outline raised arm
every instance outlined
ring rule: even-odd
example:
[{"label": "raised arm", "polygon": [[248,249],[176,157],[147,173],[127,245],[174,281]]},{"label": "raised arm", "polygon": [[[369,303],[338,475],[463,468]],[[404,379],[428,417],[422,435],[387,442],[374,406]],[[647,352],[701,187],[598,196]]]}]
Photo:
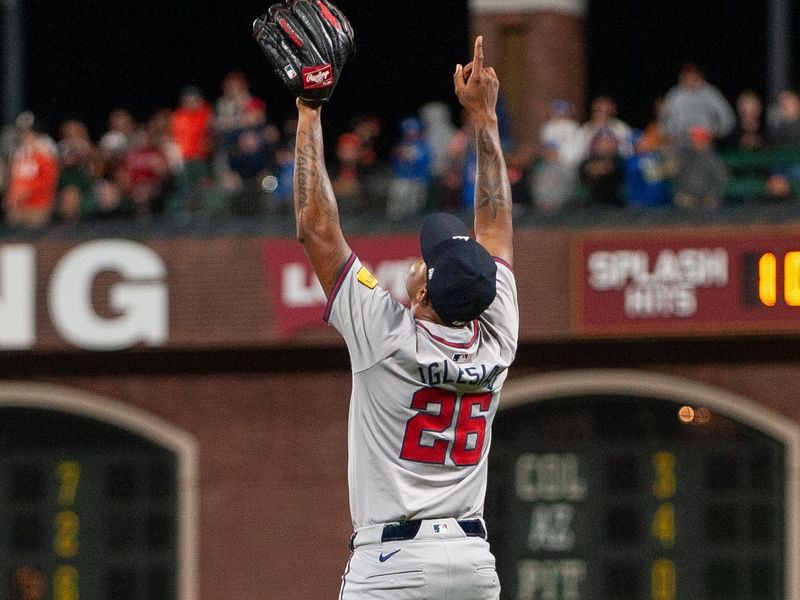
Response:
[{"label": "raised arm", "polygon": [[321,107],[313,107],[302,100],[297,99],[298,121],[295,154],[294,189],[294,206],[298,239],[302,244],[326,295],[330,297],[338,273],[351,254],[340,227],[338,209],[325,165],[321,121]]},{"label": "raised arm", "polygon": [[454,77],[456,92],[460,102],[467,111],[476,128],[477,170],[476,179],[476,194],[474,204],[474,224],[477,241],[491,254],[513,265],[513,235],[511,190],[505,160],[501,149],[496,105],[499,87],[499,82],[494,69],[483,65],[483,39],[479,35],[475,42],[473,62],[464,67],[457,65]]}]

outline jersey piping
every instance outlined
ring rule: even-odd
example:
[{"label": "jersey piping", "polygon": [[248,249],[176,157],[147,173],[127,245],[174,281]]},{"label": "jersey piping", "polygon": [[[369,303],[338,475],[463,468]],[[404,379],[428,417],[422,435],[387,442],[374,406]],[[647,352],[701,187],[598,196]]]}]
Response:
[{"label": "jersey piping", "polygon": [[429,337],[438,342],[449,347],[459,349],[468,349],[472,347],[478,338],[479,334],[479,329],[477,320],[473,320],[471,324],[473,331],[472,338],[467,342],[457,342],[448,340],[431,332],[424,324],[419,321],[416,321],[416,326],[424,331]]},{"label": "jersey piping", "polygon": [[354,263],[356,259],[355,253],[351,251],[351,253],[349,257],[342,266],[340,270],[330,295],[326,304],[326,307],[323,316],[323,321],[329,322],[332,305],[341,287],[348,272]]}]

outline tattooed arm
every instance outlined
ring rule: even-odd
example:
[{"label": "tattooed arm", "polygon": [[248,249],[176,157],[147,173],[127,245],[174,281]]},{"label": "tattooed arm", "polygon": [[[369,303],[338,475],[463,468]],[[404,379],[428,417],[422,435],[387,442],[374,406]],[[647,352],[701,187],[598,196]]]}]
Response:
[{"label": "tattooed arm", "polygon": [[475,205],[475,228],[476,238],[492,255],[513,264],[513,237],[511,191],[505,162],[500,142],[496,105],[499,87],[499,82],[493,67],[483,67],[483,39],[479,35],[476,40],[473,62],[464,67],[457,65],[454,77],[457,97],[468,113],[476,128],[477,162]]},{"label": "tattooed arm", "polygon": [[311,263],[327,297],[329,297],[339,271],[350,255],[351,251],[345,240],[339,224],[338,208],[325,166],[321,122],[321,108],[310,106],[297,99],[298,121],[295,154],[294,193],[294,206],[298,239],[303,245]]}]

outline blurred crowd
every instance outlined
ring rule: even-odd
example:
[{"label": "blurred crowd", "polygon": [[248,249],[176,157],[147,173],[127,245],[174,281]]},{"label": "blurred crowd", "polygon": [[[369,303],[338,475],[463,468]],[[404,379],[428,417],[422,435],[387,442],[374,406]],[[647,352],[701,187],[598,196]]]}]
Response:
[{"label": "blurred crowd", "polygon": [[[288,215],[292,198],[295,120],[273,123],[262,100],[252,95],[245,75],[233,71],[222,82],[222,95],[212,102],[197,87],[184,88],[175,108],[161,110],[139,124],[125,108],[110,113],[107,131],[93,141],[85,124],[74,120],[61,123],[55,139],[39,127],[34,115],[25,111],[0,135],[0,181],[3,221],[10,226],[37,228],[52,222],[147,218],[160,215]],[[793,90],[784,91],[766,111],[759,95],[748,90],[739,95],[734,108],[695,65],[684,65],[675,86],[655,102],[653,120],[642,129],[633,129],[619,117],[614,99],[603,96],[592,99],[588,119],[581,123],[571,102],[554,98],[538,140],[514,143],[506,113],[500,105],[500,125],[515,205],[521,211],[552,214],[585,206],[644,207],[672,206],[682,210],[714,210],[724,204],[732,175],[724,153],[800,149],[800,97]],[[473,129],[463,114],[458,127],[448,105],[432,101],[399,123],[399,132],[387,132],[379,116],[359,116],[331,147],[328,169],[342,213],[379,213],[398,221],[430,209],[470,210],[474,195],[475,154]],[[750,199],[754,202],[792,201],[800,174],[800,160],[758,167],[758,186]]]},{"label": "blurred crowd", "polygon": [[582,124],[576,120],[574,108],[569,102],[557,100],[552,103],[550,118],[540,131],[541,153],[531,171],[531,201],[538,211],[551,213],[576,205],[649,208],[670,206],[685,210],[706,211],[715,210],[734,197],[732,182],[737,177],[750,183],[746,200],[754,204],[793,201],[800,178],[800,96],[792,90],[784,90],[765,113],[763,100],[753,91],[742,91],[733,107],[697,66],[687,63],[680,71],[677,84],[654,102],[653,120],[642,129],[634,129],[618,117],[616,104],[612,98],[603,96],[593,99],[588,120]]}]

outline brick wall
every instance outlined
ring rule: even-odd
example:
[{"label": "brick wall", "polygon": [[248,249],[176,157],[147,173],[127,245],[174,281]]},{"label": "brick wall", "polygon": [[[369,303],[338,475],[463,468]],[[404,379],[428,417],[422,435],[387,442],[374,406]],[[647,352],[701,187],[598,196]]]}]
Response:
[{"label": "brick wall", "polygon": [[515,129],[520,141],[536,142],[541,124],[547,119],[551,102],[555,99],[567,99],[573,101],[580,116],[584,116],[586,89],[586,58],[584,17],[560,12],[544,11],[530,13],[478,14],[473,16],[473,32],[484,36],[487,65],[497,63],[499,59],[498,52],[499,38],[504,28],[522,28],[525,38],[525,55],[517,57],[523,64],[521,85],[526,99],[524,113],[512,115],[516,123]]},{"label": "brick wall", "polygon": [[[47,382],[95,392],[148,411],[197,437],[200,448],[199,600],[222,598],[260,598],[271,600],[335,597],[349,553],[346,544],[350,531],[346,475],[346,436],[350,373],[338,367],[328,372],[269,372],[278,365],[265,364],[263,373],[158,374],[159,356],[153,355],[153,375],[41,377]],[[800,360],[796,356],[779,363],[752,361],[731,365],[713,358],[698,362],[692,354],[661,356],[621,346],[607,351],[592,366],[637,368],[652,372],[682,376],[742,395],[800,422],[794,387],[800,373]],[[558,359],[543,360],[546,349],[522,352],[511,372],[510,382],[517,378],[585,365],[592,352],[585,343],[560,352]],[[272,360],[281,361],[278,352]]]}]

